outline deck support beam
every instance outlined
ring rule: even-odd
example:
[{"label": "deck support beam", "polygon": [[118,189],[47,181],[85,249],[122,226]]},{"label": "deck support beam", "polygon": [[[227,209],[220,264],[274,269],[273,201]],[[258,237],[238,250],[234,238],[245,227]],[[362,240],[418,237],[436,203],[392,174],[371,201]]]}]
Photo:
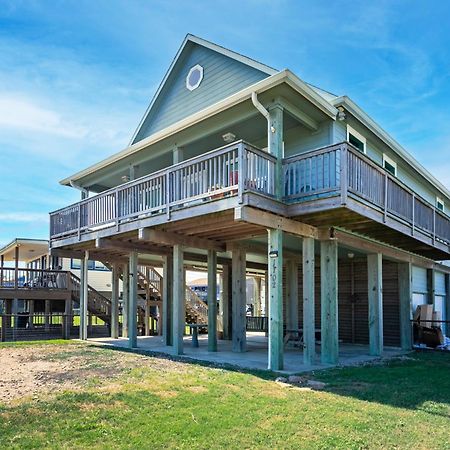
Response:
[{"label": "deck support beam", "polygon": [[111,299],[111,338],[117,339],[119,336],[119,271],[118,264],[114,263],[112,266],[112,276]]},{"label": "deck support beam", "polygon": [[129,319],[128,321],[129,313],[129,263],[125,263],[122,267],[122,280],[123,284],[122,299],[122,337],[128,338],[129,328]]},{"label": "deck support beam", "polygon": [[254,280],[255,284],[254,289],[255,289],[254,294],[254,304],[255,302],[254,315],[260,317],[261,315],[261,280],[262,282],[261,277],[255,277]]},{"label": "deck support beam", "polygon": [[129,275],[129,299],[128,322],[128,328],[129,348],[137,348],[137,308],[138,286],[137,265],[138,255],[136,251],[130,252]]},{"label": "deck support beam", "polygon": [[29,328],[32,329],[34,328],[34,323],[35,305],[35,300],[31,299],[32,300],[28,300],[28,304],[29,320]]},{"label": "deck support beam", "polygon": [[283,231],[279,229],[268,229],[268,259],[269,281],[269,322],[268,329],[269,333],[268,366],[268,370],[282,370],[284,365],[283,344],[283,247]]},{"label": "deck support beam", "polygon": [[171,346],[173,343],[172,337],[173,329],[173,280],[173,256],[166,256],[163,260],[163,286],[162,309],[162,318],[163,322],[162,327],[163,339],[165,346]]},{"label": "deck support beam", "polygon": [[185,329],[186,318],[185,293],[185,277],[183,247],[180,245],[174,245],[173,250],[173,351],[174,355],[183,355],[183,340]]},{"label": "deck support beam", "polygon": [[237,248],[232,251],[232,352],[246,352],[246,252],[242,249]]},{"label": "deck support beam", "polygon": [[325,241],[321,241],[321,262],[320,266],[321,274],[321,361],[325,364],[337,364],[339,357],[338,328],[338,246],[337,240],[329,240]]},{"label": "deck support beam", "polygon": [[87,332],[88,312],[88,270],[89,252],[85,250],[84,257],[80,261],[80,322],[80,326],[79,331],[81,340],[87,340],[88,330]]},{"label": "deck support beam", "polygon": [[410,350],[412,347],[412,326],[411,322],[412,314],[412,297],[413,293],[412,284],[412,263],[399,263],[398,268],[399,303],[400,327],[400,336],[401,346],[403,350]]},{"label": "deck support beam", "polygon": [[375,356],[381,356],[383,349],[383,305],[382,282],[382,253],[373,254],[367,255],[368,283],[369,335],[369,339],[370,355]]},{"label": "deck support beam", "polygon": [[207,284],[208,306],[208,351],[213,352],[217,352],[217,253],[213,250],[208,250],[208,277]]},{"label": "deck support beam", "polygon": [[286,328],[289,330],[298,330],[299,325],[298,306],[298,265],[297,261],[288,260],[286,264],[286,298],[287,302],[286,319]]},{"label": "deck support beam", "polygon": [[305,365],[313,365],[316,357],[315,340],[315,242],[313,238],[304,238],[302,245],[302,254],[303,262],[302,266],[303,272],[303,345],[303,360]]}]

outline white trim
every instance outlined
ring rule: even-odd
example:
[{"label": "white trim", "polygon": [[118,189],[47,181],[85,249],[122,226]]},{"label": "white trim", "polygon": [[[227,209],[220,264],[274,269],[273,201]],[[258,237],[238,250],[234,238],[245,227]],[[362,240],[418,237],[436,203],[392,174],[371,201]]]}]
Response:
[{"label": "white trim", "polygon": [[[436,196],[436,207],[439,211],[444,212],[445,212],[445,204],[444,200],[443,200],[438,196]],[[442,203],[442,211],[438,206],[439,202],[441,205]]]},{"label": "white trim", "polygon": [[394,173],[393,175],[397,177],[397,163],[392,159],[384,153],[383,154],[383,167],[386,171],[385,162],[386,162],[391,165],[394,169]]},{"label": "white trim", "polygon": [[362,142],[363,146],[363,153],[366,154],[367,152],[367,141],[365,137],[351,126],[347,124],[347,141],[350,141],[349,136],[351,134],[360,141]]},{"label": "white trim", "polygon": [[[203,79],[204,74],[204,70],[202,66],[199,64],[195,64],[189,71],[186,77],[186,88],[190,91],[197,89],[200,85]],[[189,79],[192,73],[197,70],[200,72],[200,76],[198,81],[193,85],[191,85]]]},{"label": "white trim", "polygon": [[342,96],[330,101],[330,103],[336,107],[340,106],[344,106],[346,110],[356,118],[382,141],[398,154],[406,163],[411,166],[422,176],[447,198],[450,198],[450,191],[426,169],[410,154],[384,130],[366,113],[352,100],[346,96]]},{"label": "white trim", "polygon": [[123,150],[99,162],[60,181],[61,185],[70,185],[70,181],[76,181],[94,173],[135,153],[168,137],[230,108],[251,98],[252,92],[259,94],[275,87],[283,83],[287,84],[293,89],[308,100],[326,115],[335,120],[338,110],[306,84],[287,69],[285,69],[250,86],[206,108],[183,119],[170,126],[151,135],[127,147]]}]

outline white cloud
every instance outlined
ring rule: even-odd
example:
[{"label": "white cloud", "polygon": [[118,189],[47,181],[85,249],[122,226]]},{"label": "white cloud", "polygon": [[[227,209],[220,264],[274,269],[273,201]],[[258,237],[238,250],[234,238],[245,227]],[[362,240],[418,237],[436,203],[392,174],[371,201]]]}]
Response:
[{"label": "white cloud", "polygon": [[76,138],[83,138],[88,132],[87,128],[79,125],[69,124],[65,121],[60,113],[46,108],[36,103],[20,94],[10,94],[0,93],[0,127],[12,128],[53,134],[65,137]]}]

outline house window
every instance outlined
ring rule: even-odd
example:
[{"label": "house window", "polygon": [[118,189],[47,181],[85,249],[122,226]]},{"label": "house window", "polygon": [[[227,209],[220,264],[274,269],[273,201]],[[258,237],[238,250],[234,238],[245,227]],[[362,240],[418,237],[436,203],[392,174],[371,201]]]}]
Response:
[{"label": "house window", "polygon": [[[102,263],[98,261],[94,261],[90,260],[88,262],[88,270],[103,271],[108,271],[109,269]],[[80,269],[81,267],[81,263],[79,259],[71,259],[71,266],[70,264],[71,269]]]},{"label": "house window", "polygon": [[387,155],[383,154],[383,167],[390,173],[395,176],[397,176],[397,165],[395,161],[394,161],[390,158]]},{"label": "house window", "polygon": [[347,141],[363,153],[366,153],[366,138],[354,129],[351,126],[347,125]]},{"label": "house window", "polygon": [[443,212],[444,212],[445,208],[445,204],[443,200],[438,197],[436,199],[436,205],[437,209]]},{"label": "house window", "polygon": [[203,77],[203,67],[198,64],[197,64],[189,70],[189,72],[186,78],[186,88],[191,91],[196,90],[194,89],[198,88],[202,81]]}]

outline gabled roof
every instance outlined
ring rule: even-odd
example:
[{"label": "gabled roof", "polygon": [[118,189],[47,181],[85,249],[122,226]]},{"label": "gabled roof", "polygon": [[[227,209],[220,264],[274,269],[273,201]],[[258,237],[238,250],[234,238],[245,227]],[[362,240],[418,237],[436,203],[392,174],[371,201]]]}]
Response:
[{"label": "gabled roof", "polygon": [[141,129],[153,108],[160,95],[162,90],[178,62],[186,47],[189,43],[193,43],[209,49],[246,65],[267,74],[269,76],[276,74],[278,71],[271,67],[261,63],[253,59],[198,37],[191,34],[187,34],[161,82],[136,130],[134,132],[129,145],[136,143],[136,139]]}]

